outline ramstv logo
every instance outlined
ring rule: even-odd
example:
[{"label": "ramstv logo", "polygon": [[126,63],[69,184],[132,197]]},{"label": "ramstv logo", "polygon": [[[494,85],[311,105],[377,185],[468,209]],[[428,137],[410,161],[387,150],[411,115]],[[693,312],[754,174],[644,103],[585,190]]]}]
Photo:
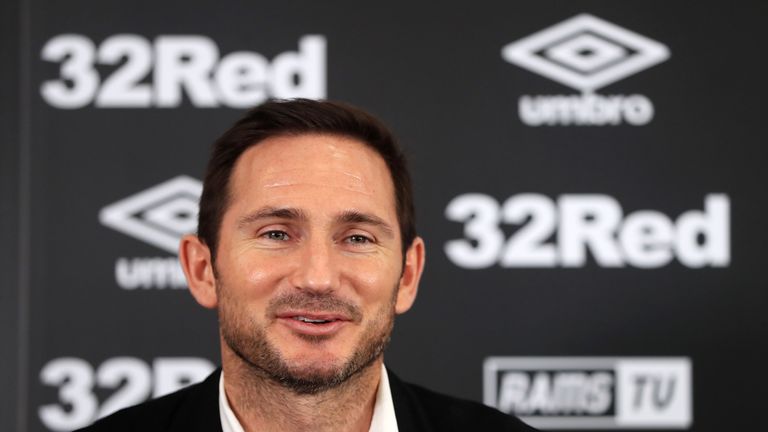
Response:
[{"label": "ramstv logo", "polygon": [[689,358],[671,357],[652,358],[636,357],[620,358],[600,357],[489,357],[484,362],[484,403],[507,413],[515,414],[531,425],[540,429],[687,429],[692,423],[692,383],[691,362]]},{"label": "ramstv logo", "polygon": [[[194,232],[197,226],[198,204],[202,189],[201,181],[187,176],[181,175],[121,200],[105,207],[99,213],[99,221],[106,226],[175,255],[178,253],[179,240],[185,234]],[[176,257],[152,257],[118,258],[115,268],[116,283],[123,289],[150,288],[186,288],[185,278]]]},{"label": "ramstv logo", "polygon": [[581,14],[507,45],[501,51],[504,60],[580,91],[582,95],[524,95],[519,100],[518,108],[521,121],[530,126],[598,126],[627,124],[636,126],[648,124],[654,116],[654,106],[646,96],[638,94],[628,95],[600,95],[594,91],[669,59],[669,49],[663,44],[589,14]]}]

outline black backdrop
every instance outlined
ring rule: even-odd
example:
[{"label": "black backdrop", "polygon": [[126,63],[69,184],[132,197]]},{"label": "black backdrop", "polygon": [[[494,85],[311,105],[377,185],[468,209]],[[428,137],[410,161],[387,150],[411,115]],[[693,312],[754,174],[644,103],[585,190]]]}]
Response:
[{"label": "black backdrop", "polygon": [[[30,0],[3,3],[0,173],[2,257],[0,333],[10,349],[3,350],[0,428],[21,431],[66,430],[89,422],[97,415],[200,376],[219,361],[215,315],[198,307],[175,278],[175,255],[162,245],[189,227],[189,210],[211,141],[241,114],[243,106],[267,96],[324,97],[352,102],[377,114],[395,130],[411,158],[416,187],[418,229],[427,242],[427,270],[415,308],[398,320],[386,363],[410,381],[517,412],[543,428],[702,430],[764,430],[764,362],[768,295],[760,274],[765,243],[765,148],[766,6],[761,2],[555,1],[422,5],[402,1],[365,5],[355,2],[119,2]],[[514,45],[527,56],[513,61],[501,49]],[[530,125],[520,110],[532,110],[544,124]],[[587,79],[609,76],[591,87]]]}]

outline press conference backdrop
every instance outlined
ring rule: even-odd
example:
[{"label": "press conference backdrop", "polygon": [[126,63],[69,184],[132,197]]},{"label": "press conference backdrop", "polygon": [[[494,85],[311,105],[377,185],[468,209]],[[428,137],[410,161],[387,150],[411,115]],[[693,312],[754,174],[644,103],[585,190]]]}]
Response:
[{"label": "press conference backdrop", "polygon": [[418,229],[427,242],[427,268],[415,308],[399,318],[385,361],[405,379],[513,413],[543,430],[766,430],[766,352],[768,296],[765,283],[766,141],[766,7],[764,2],[546,1],[467,3],[252,1],[118,2],[29,0],[3,3],[2,170],[2,334],[4,339],[0,428],[18,431],[63,431],[81,427],[117,409],[201,379],[219,363],[215,314],[193,303],[177,263],[176,244],[181,234],[195,230],[200,181],[211,142],[246,109],[271,97],[337,98],[366,108],[392,126],[410,156],[416,190]]}]

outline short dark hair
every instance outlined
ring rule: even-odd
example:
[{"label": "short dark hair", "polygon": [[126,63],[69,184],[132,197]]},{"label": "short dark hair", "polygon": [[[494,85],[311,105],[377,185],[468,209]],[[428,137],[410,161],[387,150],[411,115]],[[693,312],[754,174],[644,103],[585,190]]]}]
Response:
[{"label": "short dark hair", "polygon": [[327,134],[343,136],[356,139],[376,151],[386,163],[394,185],[396,208],[401,236],[403,255],[416,237],[412,184],[405,156],[390,130],[379,120],[361,109],[345,103],[304,99],[271,100],[250,110],[214,143],[206,171],[200,205],[198,224],[198,236],[211,250],[211,259],[215,261],[221,222],[231,198],[230,178],[235,165],[241,154],[269,137],[311,134]]}]

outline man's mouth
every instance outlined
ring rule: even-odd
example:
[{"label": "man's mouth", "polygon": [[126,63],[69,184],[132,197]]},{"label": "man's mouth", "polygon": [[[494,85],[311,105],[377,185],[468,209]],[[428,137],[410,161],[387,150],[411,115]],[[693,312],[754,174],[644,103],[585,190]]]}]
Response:
[{"label": "man's mouth", "polygon": [[352,320],[343,315],[334,313],[319,313],[297,312],[286,312],[277,315],[278,321],[285,325],[294,332],[302,334],[313,335],[319,336],[324,335],[328,336],[334,334]]},{"label": "man's mouth", "polygon": [[296,320],[307,323],[316,324],[323,324],[335,321],[338,321],[334,319],[315,319],[303,316],[294,316],[293,319]]},{"label": "man's mouth", "polygon": [[295,310],[290,310],[277,313],[275,317],[284,319],[286,318],[312,323],[318,323],[336,321],[351,321],[352,319],[345,314],[339,312],[323,311]]}]

